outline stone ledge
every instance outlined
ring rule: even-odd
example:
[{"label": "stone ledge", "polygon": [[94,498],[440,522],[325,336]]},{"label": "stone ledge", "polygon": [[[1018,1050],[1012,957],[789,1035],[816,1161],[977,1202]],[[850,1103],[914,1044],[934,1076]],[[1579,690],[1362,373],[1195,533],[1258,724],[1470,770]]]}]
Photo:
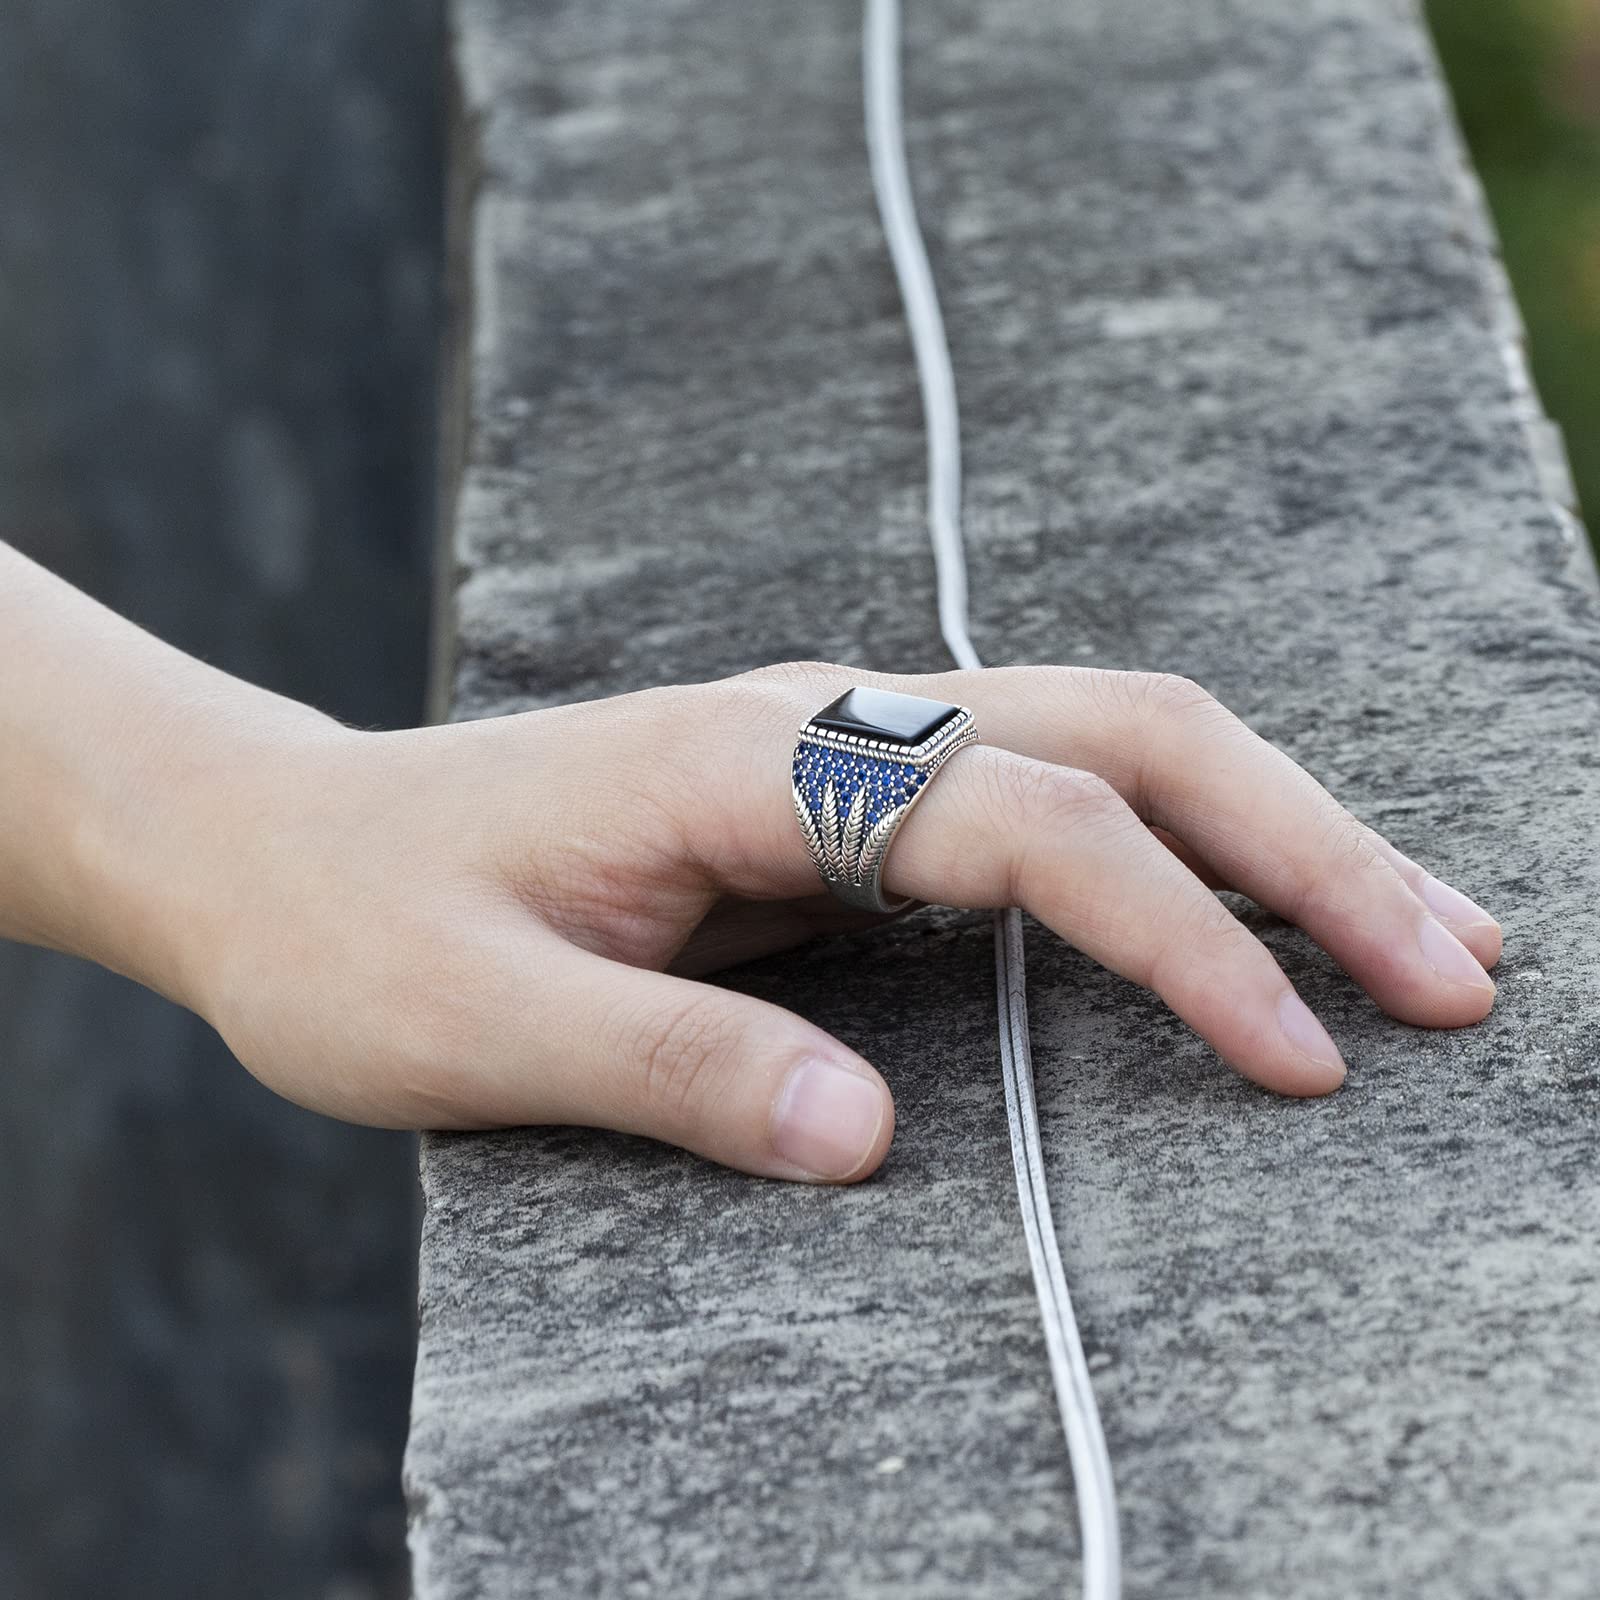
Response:
[{"label": "stone ledge", "polygon": [[[1070,8],[1052,0],[925,0],[907,18],[910,157],[947,314],[965,414],[974,629],[989,658],[1166,668],[1195,675],[1387,834],[1503,913],[1508,943],[1496,1013],[1478,1030],[1432,1035],[1389,1022],[1298,933],[1244,908],[1347,1050],[1351,1081],[1326,1105],[1273,1101],[1232,1078],[1158,1004],[1032,929],[1034,1039],[1052,1193],[1121,1488],[1129,1596],[1588,1596],[1600,1554],[1597,1222],[1600,622],[1592,562],[1550,469],[1503,279],[1418,18],[1394,0]],[[756,1183],[638,1142],[566,1129],[427,1139],[419,1362],[408,1469],[417,1596],[602,1594],[1029,1597],[1070,1587],[1075,1524],[1009,1173],[982,919],[933,912],[889,933],[747,968],[736,983],[801,1010],[868,1052],[896,1088],[901,1130],[882,1177],[847,1193]],[[464,153],[480,176],[463,208],[462,466],[449,524],[455,627],[443,677],[454,716],[484,715],[809,655],[908,669],[941,665],[921,511],[922,438],[914,374],[868,187],[860,130],[857,5],[704,0],[550,8],[455,0]]]}]

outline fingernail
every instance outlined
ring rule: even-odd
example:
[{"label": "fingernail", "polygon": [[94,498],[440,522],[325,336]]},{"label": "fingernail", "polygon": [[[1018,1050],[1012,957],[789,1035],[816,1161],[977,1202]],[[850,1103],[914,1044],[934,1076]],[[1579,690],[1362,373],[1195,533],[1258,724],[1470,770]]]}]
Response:
[{"label": "fingernail", "polygon": [[1285,990],[1278,1001],[1277,1014],[1281,1031],[1296,1051],[1343,1078],[1346,1069],[1337,1047],[1321,1023],[1293,990]]},{"label": "fingernail", "polygon": [[823,1058],[812,1056],[793,1068],[778,1098],[773,1115],[772,1140],[775,1151],[784,1160],[815,1177],[832,1181],[849,1177],[861,1168],[876,1145],[884,1119],[886,1094],[877,1082],[861,1073]]},{"label": "fingernail", "polygon": [[1449,983],[1476,987],[1493,986],[1491,979],[1470,952],[1440,923],[1429,916],[1422,921],[1418,934],[1418,943],[1424,957],[1442,980]]},{"label": "fingernail", "polygon": [[1427,906],[1441,919],[1461,925],[1494,924],[1496,919],[1465,895],[1434,877],[1426,876],[1421,887],[1421,896]]}]

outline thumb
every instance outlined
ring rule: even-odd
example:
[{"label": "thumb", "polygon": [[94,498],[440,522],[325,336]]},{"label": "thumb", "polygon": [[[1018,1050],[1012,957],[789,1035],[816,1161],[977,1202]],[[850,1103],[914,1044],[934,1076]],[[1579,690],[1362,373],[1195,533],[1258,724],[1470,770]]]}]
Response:
[{"label": "thumb", "polygon": [[547,964],[541,979],[540,1014],[556,1024],[540,1045],[539,1119],[605,1127],[661,1139],[740,1170],[768,1177],[850,1183],[871,1174],[883,1160],[892,1136],[895,1108],[888,1087],[870,1065],[823,1031],[780,1007],[717,987],[617,963],[567,946]]}]

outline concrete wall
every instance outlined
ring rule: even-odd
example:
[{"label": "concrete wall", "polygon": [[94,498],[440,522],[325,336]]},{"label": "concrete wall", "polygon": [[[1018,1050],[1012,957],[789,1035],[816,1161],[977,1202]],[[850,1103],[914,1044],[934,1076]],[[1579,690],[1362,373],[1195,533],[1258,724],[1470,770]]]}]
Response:
[{"label": "concrete wall", "polygon": [[[1431,1033],[1389,1019],[1297,929],[1233,899],[1343,1047],[1351,1076],[1326,1102],[1284,1102],[1237,1079],[1159,1003],[1032,925],[1027,934],[1033,1045],[1050,1190],[1121,1495],[1128,1599],[1590,1600],[1600,1565],[1600,1379],[1593,1334],[1600,1317],[1600,914],[1600,592],[1521,358],[1505,283],[1419,17],[1402,0],[916,0],[905,7],[908,150],[962,395],[973,632],[982,657],[1190,673],[1409,852],[1495,909],[1507,936],[1496,1009],[1479,1028]],[[561,1129],[426,1138],[421,1343],[408,1465],[419,1597],[681,1594],[721,1599],[1024,1600],[1076,1590],[1076,1522],[1006,1147],[988,918],[926,911],[887,930],[750,965],[727,980],[808,1014],[875,1061],[898,1097],[896,1142],[874,1180],[843,1192],[753,1181],[647,1142]],[[939,666],[917,380],[866,177],[856,0],[604,0],[532,11],[517,0],[458,0],[464,155],[484,176],[468,211],[467,448],[449,554],[458,575],[452,709],[468,717],[818,655],[894,671]]]}]

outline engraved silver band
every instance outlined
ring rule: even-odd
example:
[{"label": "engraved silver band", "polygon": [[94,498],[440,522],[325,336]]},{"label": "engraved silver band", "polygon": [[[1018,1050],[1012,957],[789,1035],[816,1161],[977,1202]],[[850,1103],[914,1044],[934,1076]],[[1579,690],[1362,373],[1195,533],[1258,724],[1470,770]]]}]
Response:
[{"label": "engraved silver band", "polygon": [[898,701],[922,706],[943,719],[934,731],[915,744],[892,737],[874,737],[871,727],[854,732],[819,725],[815,717],[801,728],[792,761],[792,797],[801,832],[818,874],[833,894],[853,908],[889,914],[913,903],[885,899],[881,879],[893,837],[940,768],[957,751],[978,738],[971,710],[898,696]]}]

